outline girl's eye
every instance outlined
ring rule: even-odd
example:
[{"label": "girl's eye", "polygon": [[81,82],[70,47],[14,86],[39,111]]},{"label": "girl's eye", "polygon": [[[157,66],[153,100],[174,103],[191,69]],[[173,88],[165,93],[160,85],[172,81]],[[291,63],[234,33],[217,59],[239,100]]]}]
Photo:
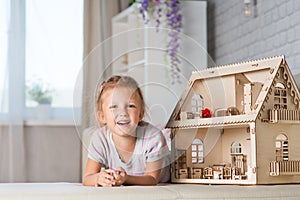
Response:
[{"label": "girl's eye", "polygon": [[135,104],[129,104],[128,107],[131,108],[136,108]]},{"label": "girl's eye", "polygon": [[109,106],[109,109],[116,109],[117,107],[117,105],[113,105]]}]

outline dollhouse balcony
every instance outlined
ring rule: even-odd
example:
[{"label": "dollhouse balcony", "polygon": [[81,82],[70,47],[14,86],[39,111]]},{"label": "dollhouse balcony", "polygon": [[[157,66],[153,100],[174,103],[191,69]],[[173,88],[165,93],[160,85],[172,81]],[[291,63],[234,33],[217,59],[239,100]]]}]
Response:
[{"label": "dollhouse balcony", "polygon": [[[203,118],[198,117],[198,116],[194,118],[190,117],[185,113],[187,112],[182,112],[179,120],[175,120],[168,122],[167,128],[205,128],[230,126],[233,127],[245,127],[249,126],[249,123],[251,123],[255,122],[256,118],[256,114],[242,115],[236,115],[219,117]],[[188,115],[191,116],[193,115]]]},{"label": "dollhouse balcony", "polygon": [[270,162],[270,176],[290,175],[300,175],[300,161],[296,160],[298,161],[274,161]]},{"label": "dollhouse balcony", "polygon": [[269,122],[272,123],[300,123],[300,112],[299,110],[295,110],[277,109],[270,109],[269,112]]}]

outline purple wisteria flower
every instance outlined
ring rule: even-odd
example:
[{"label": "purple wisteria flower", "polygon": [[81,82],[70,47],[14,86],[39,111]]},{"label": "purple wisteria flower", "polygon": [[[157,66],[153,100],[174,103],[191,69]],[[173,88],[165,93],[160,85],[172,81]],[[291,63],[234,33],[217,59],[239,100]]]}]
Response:
[{"label": "purple wisteria flower", "polygon": [[170,59],[172,84],[175,84],[176,82],[181,83],[180,78],[180,67],[179,69],[180,60],[178,56],[180,45],[180,35],[182,27],[182,16],[181,11],[179,5],[179,0],[138,0],[137,2],[141,4],[139,11],[141,13],[145,23],[149,23],[149,18],[146,18],[146,13],[149,13],[152,17],[151,19],[155,19],[157,31],[162,23],[163,15],[165,15],[166,22],[166,26],[169,30],[168,37],[168,42],[166,48]]}]

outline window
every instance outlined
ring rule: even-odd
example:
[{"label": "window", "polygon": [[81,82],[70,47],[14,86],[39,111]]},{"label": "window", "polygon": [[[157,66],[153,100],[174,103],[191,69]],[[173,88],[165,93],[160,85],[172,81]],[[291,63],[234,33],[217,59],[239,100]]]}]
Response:
[{"label": "window", "polygon": [[5,86],[7,81],[6,70],[5,65],[6,67],[7,57],[7,47],[8,35],[7,36],[8,29],[8,25],[7,23],[9,15],[8,17],[9,6],[7,1],[0,1],[0,113],[6,113],[8,112],[7,107],[8,107],[7,102],[7,95],[3,95],[8,91],[5,88]]},{"label": "window", "polygon": [[26,0],[26,80],[30,80],[36,78],[40,78],[50,85],[54,91],[53,107],[72,107],[73,103],[73,91],[75,82],[82,63],[83,43],[83,0],[42,0]]},{"label": "window", "polygon": [[[38,79],[49,85],[53,92],[52,111],[53,118],[58,119],[72,119],[73,97],[73,90],[82,64],[83,50],[83,0],[26,0],[19,3],[25,11],[25,19],[18,23],[13,24],[13,26],[22,26],[25,30],[21,39],[14,40],[14,43],[26,44],[23,51],[25,64],[17,66],[21,71],[20,76],[24,76],[24,87],[29,82]],[[9,22],[9,15],[13,14],[13,10],[10,10],[9,4],[12,0],[0,1],[0,99],[0,113],[4,113],[6,108],[5,89],[10,82],[5,81],[5,75],[10,69],[7,64],[7,50],[11,44],[9,43],[8,36],[10,28],[13,22]],[[27,98],[23,103],[26,107],[25,112],[25,118],[32,118],[37,103]]]},{"label": "window", "polygon": [[203,109],[203,100],[202,96],[198,94],[194,94],[192,98],[192,112],[201,112]]},{"label": "window", "polygon": [[203,147],[203,143],[200,139],[196,138],[192,143],[191,148],[191,152],[192,164],[203,163],[204,161]]},{"label": "window", "polygon": [[234,141],[231,145],[231,154],[241,154],[242,152],[241,144],[240,143],[235,141],[235,143]]},{"label": "window", "polygon": [[278,83],[275,85],[274,96],[274,109],[287,109],[287,93],[286,88],[283,83]]},{"label": "window", "polygon": [[289,157],[288,156],[288,138],[283,134],[281,134],[277,136],[276,139],[275,145],[276,149],[276,161],[288,161]]}]

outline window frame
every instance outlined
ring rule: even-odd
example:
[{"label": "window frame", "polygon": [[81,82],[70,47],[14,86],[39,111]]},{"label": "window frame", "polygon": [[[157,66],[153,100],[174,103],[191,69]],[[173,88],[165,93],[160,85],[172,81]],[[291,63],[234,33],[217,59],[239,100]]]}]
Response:
[{"label": "window frame", "polygon": [[275,151],[276,161],[288,161],[289,159],[289,151],[288,138],[285,134],[281,133],[280,134],[276,136],[275,145]]},{"label": "window frame", "polygon": [[232,155],[233,154],[242,154],[242,146],[240,142],[235,141],[233,142],[232,142],[230,151]]},{"label": "window frame", "polygon": [[191,100],[191,105],[192,109],[191,110],[196,113],[197,112],[201,112],[203,109],[203,97],[199,94],[194,94]]},{"label": "window frame", "polygon": [[191,146],[191,163],[194,164],[199,164],[204,163],[204,146],[202,140],[198,139],[200,138],[195,138],[192,143]]},{"label": "window frame", "polygon": [[275,85],[274,96],[274,109],[287,109],[287,90],[285,84],[279,82]]}]

